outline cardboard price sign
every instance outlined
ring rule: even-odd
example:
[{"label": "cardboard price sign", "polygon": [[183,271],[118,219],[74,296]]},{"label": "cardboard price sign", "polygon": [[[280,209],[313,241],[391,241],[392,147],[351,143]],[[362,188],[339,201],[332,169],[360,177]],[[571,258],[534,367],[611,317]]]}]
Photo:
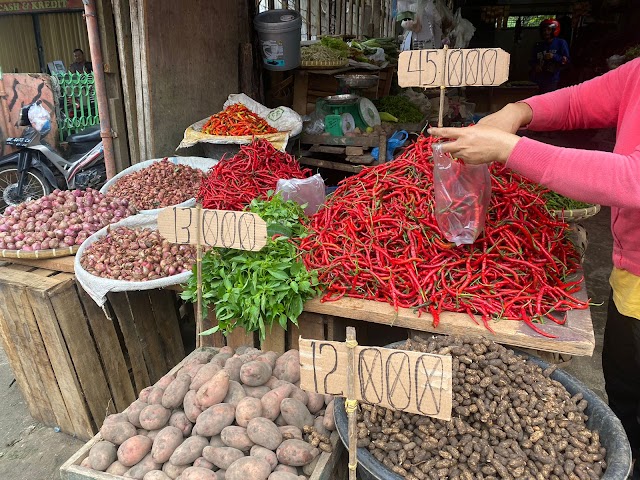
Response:
[{"label": "cardboard price sign", "polygon": [[[445,420],[451,420],[452,400],[452,357],[447,356],[377,347],[356,346],[355,351],[355,399],[368,403]],[[325,394],[347,396],[348,347],[345,343],[319,340],[299,339],[301,371],[300,387],[305,390]]]},{"label": "cardboard price sign", "polygon": [[502,84],[508,79],[510,55],[502,49],[496,48],[483,48],[479,49],[445,49],[439,50],[431,49],[400,52],[398,66],[398,82],[401,87],[432,87],[493,86]]},{"label": "cardboard price sign", "polygon": [[[158,216],[158,229],[161,235],[170,242],[181,244],[201,244],[209,247],[232,248],[241,250],[254,251],[260,250],[266,245],[267,237],[267,224],[256,214],[244,212],[176,207],[171,207],[162,210]],[[197,217],[200,211],[200,218]]]}]

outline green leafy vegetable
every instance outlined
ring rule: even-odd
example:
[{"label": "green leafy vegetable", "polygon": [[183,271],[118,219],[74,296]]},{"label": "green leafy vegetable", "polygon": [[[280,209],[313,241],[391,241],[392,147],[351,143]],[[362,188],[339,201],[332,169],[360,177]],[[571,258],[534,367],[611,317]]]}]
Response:
[{"label": "green leafy vegetable", "polygon": [[397,118],[400,123],[417,123],[421,121],[424,116],[416,105],[414,105],[406,96],[399,95],[395,96],[388,96],[374,102],[374,103],[379,111],[385,112]]},{"label": "green leafy vegetable", "polygon": [[594,206],[591,204],[568,198],[550,190],[543,194],[546,205],[547,210],[551,211],[556,210],[573,210],[587,208]]},{"label": "green leafy vegetable", "polygon": [[[265,338],[267,329],[276,322],[286,329],[289,320],[297,325],[297,319],[302,312],[304,302],[319,293],[317,271],[307,271],[299,256],[297,247],[291,238],[306,236],[307,230],[301,222],[306,219],[303,208],[293,201],[284,201],[278,193],[267,200],[253,200],[247,209],[261,216],[267,224],[270,235],[264,248],[258,252],[227,249],[213,249],[206,252],[202,261],[203,307],[208,308],[213,302],[218,325],[202,334],[210,334],[220,330],[226,335],[239,326],[248,331],[259,331],[261,339]],[[182,294],[183,299],[193,302],[197,301],[197,283],[195,273],[189,281]],[[283,236],[282,232],[290,233],[293,237]]]}]

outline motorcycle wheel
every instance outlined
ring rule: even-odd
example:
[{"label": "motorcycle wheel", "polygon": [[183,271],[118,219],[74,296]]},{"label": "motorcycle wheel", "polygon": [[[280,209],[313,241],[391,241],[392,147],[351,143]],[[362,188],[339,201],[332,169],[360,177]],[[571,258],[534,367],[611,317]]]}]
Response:
[{"label": "motorcycle wheel", "polygon": [[7,207],[11,205],[16,205],[23,202],[37,199],[52,192],[52,190],[47,181],[41,173],[36,170],[32,169],[28,171],[23,190],[22,195],[17,196],[18,176],[17,166],[7,165],[0,168],[0,212],[4,212]]}]

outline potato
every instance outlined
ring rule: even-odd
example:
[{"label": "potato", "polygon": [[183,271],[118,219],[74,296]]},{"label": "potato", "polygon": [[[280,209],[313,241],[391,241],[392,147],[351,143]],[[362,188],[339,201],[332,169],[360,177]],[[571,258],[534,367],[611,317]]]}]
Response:
[{"label": "potato", "polygon": [[169,384],[171,384],[176,377],[174,374],[166,374],[157,381],[154,385],[156,387],[162,388],[163,390],[167,388]]},{"label": "potato", "polygon": [[217,364],[212,363],[208,363],[201,368],[194,377],[190,385],[190,390],[194,390],[197,391],[201,386],[212,378],[217,372],[221,370],[221,367]]},{"label": "potato", "polygon": [[167,425],[172,411],[160,405],[149,405],[140,412],[139,420],[142,428],[149,430],[157,430],[162,428]]},{"label": "potato", "polygon": [[149,386],[140,391],[138,398],[138,400],[143,401],[141,402],[147,403],[149,394],[150,394],[154,387],[153,386]]},{"label": "potato", "polygon": [[104,420],[102,426],[107,425],[124,422],[128,422],[127,414],[129,406],[128,408],[124,410],[124,412],[116,414],[112,414],[106,417]]},{"label": "potato", "polygon": [[226,480],[266,480],[271,472],[271,468],[268,462],[260,458],[250,456],[241,458],[235,462],[226,470],[225,477]]},{"label": "potato", "polygon": [[324,415],[323,424],[326,429],[330,431],[334,431],[336,429],[335,424],[334,410],[335,402],[334,400],[331,400],[327,406],[326,410]]},{"label": "potato", "polygon": [[131,468],[126,472],[125,471],[124,477],[129,478],[134,478],[139,480],[143,479],[146,474],[151,471],[161,469],[161,465],[154,462],[151,457],[150,453],[141,460],[141,461]]},{"label": "potato", "polygon": [[100,471],[105,471],[117,458],[117,453],[116,446],[112,443],[104,440],[96,443],[91,449],[88,456],[90,467],[95,470]]},{"label": "potato", "polygon": [[235,408],[233,405],[225,403],[220,403],[205,410],[197,419],[195,428],[196,428],[199,435],[210,437],[215,436],[221,433],[223,429],[229,426],[234,422],[235,416]]},{"label": "potato", "polygon": [[249,348],[254,348],[250,345],[242,345],[238,347],[237,347],[235,351],[236,356],[237,355],[241,355],[245,353]]},{"label": "potato", "polygon": [[279,462],[286,465],[293,466],[303,466],[309,463],[320,453],[319,449],[315,448],[309,444],[303,441],[295,439],[290,440],[286,440],[277,448],[276,453]]},{"label": "potato", "polygon": [[252,387],[245,385],[243,387],[247,396],[255,398],[260,399],[267,393],[272,390],[268,386],[264,385],[256,387]]},{"label": "potato", "polygon": [[189,467],[183,471],[180,477],[180,480],[217,480],[218,478],[215,472],[211,470],[205,468],[192,466],[193,467]]},{"label": "potato", "polygon": [[155,439],[157,435],[161,430],[162,429],[158,429],[156,430],[152,430],[147,432],[146,436],[152,440],[152,441],[155,440]]},{"label": "potato", "polygon": [[279,357],[276,361],[276,365],[273,371],[273,375],[279,379],[288,381],[292,383],[297,383],[300,379],[300,371],[299,352],[296,350],[289,350]]},{"label": "potato", "polygon": [[308,464],[303,466],[302,469],[304,474],[308,476],[312,475],[315,469],[320,458],[320,454],[313,459],[313,461]]},{"label": "potato", "polygon": [[222,402],[228,392],[230,379],[229,374],[226,370],[221,370],[217,373],[197,391],[195,402],[200,408],[205,409],[215,404]]},{"label": "potato", "polygon": [[148,430],[140,428],[137,428],[137,435],[142,435],[147,436],[149,432]]},{"label": "potato", "polygon": [[154,439],[151,451],[153,460],[158,463],[162,464],[168,461],[174,451],[184,440],[183,433],[180,429],[172,426],[167,426],[161,430]]},{"label": "potato", "polygon": [[176,466],[169,462],[168,462],[163,465],[162,470],[168,476],[173,480],[177,479],[180,475],[189,465]]},{"label": "potato", "polygon": [[244,397],[238,404],[236,408],[235,418],[238,425],[246,428],[250,420],[262,416],[262,403],[259,399],[251,397]]},{"label": "potato", "polygon": [[238,426],[228,426],[223,429],[220,435],[223,442],[228,446],[236,448],[245,452],[249,452],[254,443],[250,439],[247,434],[245,428]]},{"label": "potato", "polygon": [[[207,460],[202,456],[195,460],[193,464],[194,467],[200,467],[205,468],[211,470],[217,469],[214,464]],[[207,448],[211,448],[209,447],[205,447],[205,449]],[[204,454],[204,449],[203,452]]]},{"label": "potato", "polygon": [[275,366],[276,361],[279,356],[279,354],[275,352],[271,351],[268,351],[256,357],[256,360],[265,362],[269,364],[272,370],[276,367]]},{"label": "potato", "polygon": [[217,467],[221,469],[226,469],[237,460],[245,456],[244,452],[238,449],[230,447],[220,447],[216,448],[208,446],[203,449],[203,457]]},{"label": "potato", "polygon": [[303,440],[303,434],[302,430],[295,426],[288,425],[286,426],[279,426],[279,429],[283,437],[283,440],[292,439],[296,439]]},{"label": "potato", "polygon": [[233,355],[235,352],[235,350],[230,346],[224,346],[219,349],[218,353],[221,353]]},{"label": "potato", "polygon": [[280,414],[281,403],[290,393],[293,386],[288,384],[276,388],[268,393],[267,393],[260,399],[262,404],[262,416],[271,420],[275,421]]},{"label": "potato", "polygon": [[189,436],[192,430],[193,424],[189,420],[184,412],[179,410],[175,410],[172,414],[169,420],[169,425],[178,428],[182,433],[184,437]]},{"label": "potato", "polygon": [[217,479],[218,480],[225,480],[226,478],[226,470],[222,469],[216,471]]},{"label": "potato", "polygon": [[182,405],[185,396],[188,391],[192,380],[190,376],[184,373],[180,373],[177,377],[164,391],[161,402],[162,406],[169,409],[173,409]]},{"label": "potato", "polygon": [[185,366],[195,364],[205,364],[210,362],[219,352],[208,350],[201,350],[194,353],[189,356],[189,361],[185,362]]},{"label": "potato", "polygon": [[145,474],[145,475],[142,480],[171,480],[171,478],[165,473],[160,470],[154,470]]},{"label": "potato", "polygon": [[314,427],[316,431],[318,434],[326,437],[329,438],[331,434],[331,432],[327,430],[324,426],[324,418],[323,416],[319,416],[314,419]]},{"label": "potato", "polygon": [[324,397],[325,401],[325,405],[328,405],[334,398],[334,396],[330,394],[325,394]]},{"label": "potato", "polygon": [[262,446],[270,450],[275,450],[282,442],[282,434],[274,422],[262,417],[251,419],[246,428],[247,435],[254,444]]},{"label": "potato", "polygon": [[[282,381],[280,380],[276,377],[272,375],[269,380],[265,383],[265,386],[269,387],[269,389],[273,389],[282,384]],[[286,382],[289,383],[291,382]]]},{"label": "potato", "polygon": [[270,450],[259,445],[254,445],[250,451],[250,455],[256,457],[261,458],[267,461],[271,467],[272,472],[278,464],[277,458],[274,452]]},{"label": "potato", "polygon": [[215,356],[212,359],[210,363],[214,363],[219,365],[222,369],[224,367],[227,360],[233,356],[232,354],[224,353],[220,353]]},{"label": "potato", "polygon": [[316,414],[325,407],[324,399],[324,395],[319,393],[311,392],[305,392],[308,398],[306,405],[311,414]]},{"label": "potato", "polygon": [[116,461],[110,465],[106,470],[105,473],[108,473],[114,475],[123,476],[129,469],[130,468],[123,465],[118,461]]},{"label": "potato", "polygon": [[192,464],[198,457],[202,456],[202,452],[205,447],[209,445],[209,441],[203,436],[193,436],[184,440],[182,444],[177,447],[171,456],[169,460],[173,465],[179,466]]},{"label": "potato", "polygon": [[239,382],[240,380],[240,372],[241,368],[245,361],[239,356],[235,356],[226,360],[224,368],[229,373],[230,379]]},{"label": "potato", "polygon": [[230,379],[228,392],[226,396],[223,400],[223,403],[228,403],[237,406],[238,404],[246,395],[245,391],[241,384],[235,381],[231,380]]},{"label": "potato", "polygon": [[104,440],[106,440],[116,445],[120,445],[126,440],[136,435],[137,434],[136,427],[128,421],[119,421],[116,423],[106,423],[101,427],[100,432]]},{"label": "potato", "polygon": [[271,378],[272,369],[268,363],[255,360],[244,364],[240,370],[240,379],[243,384],[251,386],[259,386],[264,384]]},{"label": "potato", "polygon": [[211,438],[209,445],[212,447],[226,447],[226,446],[222,440],[220,435],[216,435]]},{"label": "potato", "polygon": [[296,473],[292,473],[287,471],[276,471],[272,473],[271,473],[267,480],[299,480],[299,476],[297,475],[297,471]]},{"label": "potato", "polygon": [[189,390],[185,395],[183,404],[184,408],[184,412],[190,422],[195,423],[198,417],[202,413],[202,409],[196,404],[196,396],[197,392],[193,390]]},{"label": "potato", "polygon": [[123,465],[131,467],[140,462],[151,450],[153,442],[152,440],[145,436],[137,435],[128,439],[120,445],[117,451],[117,457],[119,462]]},{"label": "potato", "polygon": [[162,388],[157,386],[154,386],[148,397],[148,404],[154,404],[161,405],[162,403],[162,397],[163,399],[165,389]]},{"label": "potato", "polygon": [[277,472],[292,473],[297,475],[298,471],[299,470],[295,467],[290,466],[282,464],[279,464],[274,471]]},{"label": "potato", "polygon": [[288,425],[293,425],[303,430],[305,425],[313,426],[314,419],[305,405],[298,400],[291,398],[285,398],[281,404],[281,412],[282,416]]},{"label": "potato", "polygon": [[288,424],[288,423],[283,417],[281,413],[275,421],[275,423],[278,427],[283,426],[287,426]]}]

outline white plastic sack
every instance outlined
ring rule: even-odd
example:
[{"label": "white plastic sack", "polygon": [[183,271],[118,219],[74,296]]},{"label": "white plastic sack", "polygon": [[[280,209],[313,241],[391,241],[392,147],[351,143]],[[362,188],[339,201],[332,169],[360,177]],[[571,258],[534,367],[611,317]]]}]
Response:
[{"label": "white plastic sack", "polygon": [[136,215],[127,218],[115,224],[103,228],[89,237],[80,247],[75,257],[74,264],[74,272],[77,280],[82,287],[99,306],[103,307],[107,299],[106,296],[108,292],[137,291],[163,288],[169,286],[182,284],[188,281],[193,272],[189,271],[168,277],[146,281],[130,281],[116,280],[99,277],[91,274],[82,267],[80,261],[86,249],[93,243],[106,235],[109,228],[114,229],[119,227],[142,228],[157,229],[157,215]]},{"label": "white plastic sack", "polygon": [[459,8],[456,12],[453,20],[454,24],[452,31],[450,33],[451,37],[455,38],[455,42],[452,48],[467,48],[476,30],[472,23],[461,16],[461,9]]},{"label": "white plastic sack", "polygon": [[37,102],[31,106],[28,111],[28,117],[31,124],[33,128],[43,135],[50,131],[51,127],[51,122],[50,124],[51,117],[49,112],[42,106],[40,102]]},{"label": "white plastic sack", "polygon": [[[206,172],[215,165],[220,161],[214,159],[203,157],[166,157],[174,164],[186,165]],[[159,161],[164,160],[161,158],[144,161],[131,166],[116,175],[103,185],[99,193],[106,194],[113,185],[121,178],[129,174],[146,168]],[[174,206],[189,207],[195,206],[196,200],[193,198]],[[162,208],[157,209],[143,210],[138,212],[139,214],[152,215],[157,215]]]},{"label": "white plastic sack", "polygon": [[228,99],[223,106],[225,108],[236,103],[240,103],[244,105],[250,110],[266,120],[267,123],[281,132],[289,132],[289,136],[295,136],[302,132],[302,118],[297,112],[287,107],[282,106],[270,109],[254,100],[245,94],[233,94],[229,95]]},{"label": "white plastic sack", "polygon": [[321,175],[317,174],[313,176],[305,179],[281,179],[277,180],[276,193],[280,191],[284,200],[292,200],[301,205],[306,205],[304,210],[307,215],[311,215],[316,213],[325,200],[325,185]]}]

